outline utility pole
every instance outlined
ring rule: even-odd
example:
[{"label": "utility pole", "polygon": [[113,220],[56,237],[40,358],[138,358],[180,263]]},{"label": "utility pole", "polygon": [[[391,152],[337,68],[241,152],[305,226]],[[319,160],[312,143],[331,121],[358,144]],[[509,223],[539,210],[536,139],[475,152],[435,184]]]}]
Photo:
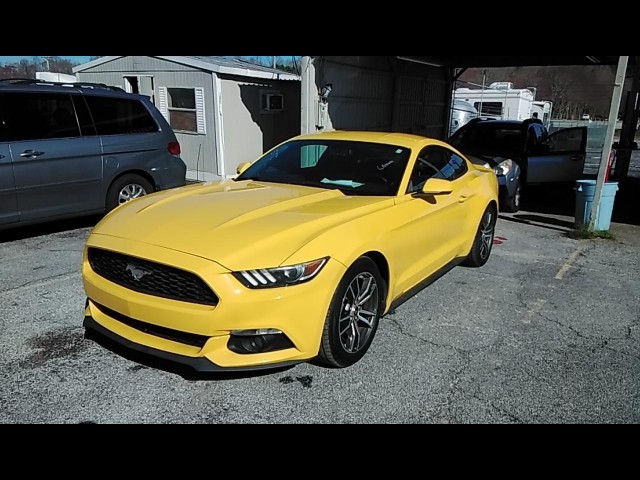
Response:
[{"label": "utility pole", "polygon": [[629,67],[631,70],[631,90],[626,93],[626,97],[623,101],[625,105],[622,128],[620,136],[619,147],[616,153],[615,171],[613,177],[617,182],[624,182],[627,178],[637,130],[638,119],[640,115],[640,56],[635,56],[635,65]]},{"label": "utility pole", "polygon": [[273,56],[273,67],[275,70],[276,66],[276,61],[277,57],[275,56]]},{"label": "utility pole", "polygon": [[609,163],[617,121],[623,90],[626,74],[629,56],[620,56],[613,91],[609,115],[608,126],[603,147],[599,170],[589,225],[589,230],[594,232],[596,223],[599,214],[605,181],[610,164]]}]

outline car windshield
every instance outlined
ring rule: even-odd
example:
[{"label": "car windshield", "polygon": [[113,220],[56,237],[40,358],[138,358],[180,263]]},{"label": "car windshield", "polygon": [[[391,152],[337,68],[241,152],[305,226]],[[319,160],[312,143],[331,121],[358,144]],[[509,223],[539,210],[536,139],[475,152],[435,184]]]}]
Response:
[{"label": "car windshield", "polygon": [[258,160],[237,178],[236,181],[251,180],[298,185],[340,190],[347,195],[393,196],[397,194],[411,152],[408,148],[383,144],[342,140],[292,140],[281,145]]},{"label": "car windshield", "polygon": [[498,123],[477,123],[468,126],[460,130],[450,139],[449,143],[464,153],[489,153],[512,152],[524,149],[524,134],[522,125],[516,123],[512,124]]}]

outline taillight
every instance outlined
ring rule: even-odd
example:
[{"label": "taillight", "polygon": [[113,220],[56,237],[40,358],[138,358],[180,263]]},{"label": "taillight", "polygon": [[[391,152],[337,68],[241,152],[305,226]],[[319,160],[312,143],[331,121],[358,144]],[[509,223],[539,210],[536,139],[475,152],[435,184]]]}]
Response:
[{"label": "taillight", "polygon": [[168,151],[173,155],[180,155],[181,151],[180,144],[176,141],[177,142],[172,142],[168,143]]}]

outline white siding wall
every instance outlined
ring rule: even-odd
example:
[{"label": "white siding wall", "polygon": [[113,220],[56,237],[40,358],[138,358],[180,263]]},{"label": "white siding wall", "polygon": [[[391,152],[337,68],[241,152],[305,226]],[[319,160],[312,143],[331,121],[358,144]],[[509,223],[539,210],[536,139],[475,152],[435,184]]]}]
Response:
[{"label": "white siding wall", "polygon": [[[298,134],[300,130],[300,82],[293,81],[261,80],[238,76],[219,75],[221,110],[216,112],[214,97],[216,78],[215,74],[157,58],[129,56],[113,60],[77,73],[80,81],[93,82],[124,87],[124,76],[152,75],[154,83],[154,100],[158,109],[166,113],[169,100],[164,89],[176,87],[201,89],[201,95],[197,95],[196,102],[204,107],[204,114],[198,116],[198,134],[175,132],[182,149],[182,157],[188,167],[188,179],[215,180],[223,174],[234,176],[237,165],[242,162],[255,160],[264,152],[279,143]],[[284,94],[284,111],[267,115],[260,111],[261,92],[265,91],[278,92]],[[216,122],[221,122],[222,140],[221,145],[216,145]],[[225,165],[219,165],[217,151],[221,150]]]},{"label": "white siding wall", "polygon": [[263,146],[263,133],[259,125],[253,121],[252,114],[243,104],[242,97],[242,89],[257,85],[249,82],[239,82],[228,79],[221,79],[222,103],[222,114],[224,121],[224,127],[223,134],[224,138],[225,166],[227,175],[233,175],[238,165],[244,162],[251,162],[256,159],[262,154]]},{"label": "white siding wall", "polygon": [[[297,135],[300,131],[300,83],[295,81],[253,81],[243,77],[220,75],[222,98],[222,105],[225,169],[227,176],[235,175],[237,164],[254,161],[266,151],[283,141]],[[284,111],[276,113],[265,113],[261,111],[261,94],[266,92],[280,92],[284,97]]]},{"label": "white siding wall", "polygon": [[125,76],[140,75],[152,75],[154,80],[154,95],[157,107],[159,100],[159,87],[202,88],[204,112],[204,118],[199,119],[199,130],[207,133],[202,134],[176,132],[176,136],[181,145],[182,152],[181,156],[187,165],[189,179],[211,180],[219,178],[218,173],[214,130],[213,83],[211,73],[189,68],[169,62],[148,57],[125,57],[95,67],[77,74],[79,81],[102,83],[123,87]]}]

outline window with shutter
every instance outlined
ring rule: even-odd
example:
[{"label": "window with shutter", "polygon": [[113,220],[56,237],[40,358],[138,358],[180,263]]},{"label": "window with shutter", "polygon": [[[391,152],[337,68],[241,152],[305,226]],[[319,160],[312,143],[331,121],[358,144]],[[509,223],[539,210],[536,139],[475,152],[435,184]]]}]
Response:
[{"label": "window with shutter", "polygon": [[206,134],[206,127],[205,104],[205,97],[203,88],[194,88],[195,97],[196,117],[197,133],[202,134]]},{"label": "window with shutter", "polygon": [[[200,87],[194,88],[183,88],[161,87],[159,90],[159,96],[160,110],[167,118],[172,128],[176,131],[202,134],[206,134],[205,98],[204,89]],[[162,107],[163,101],[165,106],[163,111]]]},{"label": "window with shutter", "polygon": [[168,107],[167,98],[167,87],[158,87],[158,103],[157,107],[166,120],[169,121]]}]

